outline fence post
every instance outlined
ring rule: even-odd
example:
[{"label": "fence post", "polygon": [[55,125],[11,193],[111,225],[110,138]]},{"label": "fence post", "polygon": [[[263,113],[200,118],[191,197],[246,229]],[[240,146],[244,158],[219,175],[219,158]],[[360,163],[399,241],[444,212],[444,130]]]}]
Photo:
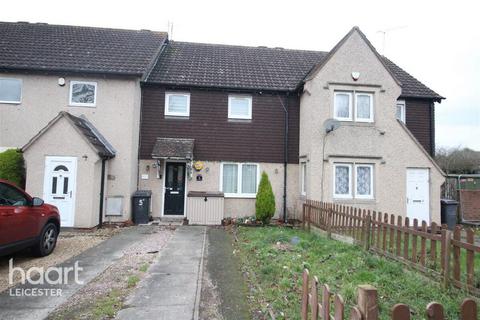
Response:
[{"label": "fence post", "polygon": [[333,204],[331,204],[328,206],[327,213],[327,219],[326,223],[327,227],[327,236],[330,240],[331,238],[331,229],[333,213],[333,208],[334,208]]},{"label": "fence post", "polygon": [[376,288],[370,285],[359,285],[358,288],[358,296],[357,305],[363,316],[362,320],[378,320],[379,315],[377,298],[378,296]]},{"label": "fence post", "polygon": [[302,205],[302,229],[305,230],[305,226],[306,212],[306,205],[304,202]]},{"label": "fence post", "polygon": [[309,273],[308,269],[304,269],[303,275],[302,292],[302,298],[301,315],[301,319],[304,320],[308,320],[308,316],[309,294]]},{"label": "fence post", "polygon": [[364,227],[364,248],[367,252],[368,251],[370,246],[371,232],[371,218],[370,213],[369,211],[366,217],[365,216]]},{"label": "fence post", "polygon": [[307,208],[307,228],[310,233],[311,228],[310,224],[311,218],[311,205],[312,207],[311,203],[308,203]]},{"label": "fence post", "polygon": [[449,287],[450,277],[450,271],[451,267],[450,263],[451,255],[450,251],[451,247],[452,231],[443,229],[442,232],[442,244],[443,252],[442,250],[443,272],[443,285],[446,289],[447,288]]}]

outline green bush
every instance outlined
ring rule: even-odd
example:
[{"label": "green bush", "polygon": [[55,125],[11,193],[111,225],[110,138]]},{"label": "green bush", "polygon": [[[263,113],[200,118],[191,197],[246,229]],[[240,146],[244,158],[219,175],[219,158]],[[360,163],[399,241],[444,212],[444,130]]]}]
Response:
[{"label": "green bush", "polygon": [[0,179],[4,179],[9,181],[20,187],[24,187],[25,178],[25,174],[24,161],[22,153],[14,149],[10,149],[0,153]]},{"label": "green bush", "polygon": [[262,171],[262,174],[257,194],[255,208],[256,206],[256,219],[263,222],[264,224],[268,223],[273,216],[275,212],[275,198],[273,193],[271,184],[266,173]]}]

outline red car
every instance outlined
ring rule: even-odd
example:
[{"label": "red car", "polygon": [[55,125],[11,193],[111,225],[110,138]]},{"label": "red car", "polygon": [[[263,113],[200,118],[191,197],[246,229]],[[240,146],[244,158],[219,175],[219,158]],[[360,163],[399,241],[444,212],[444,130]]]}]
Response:
[{"label": "red car", "polygon": [[12,253],[27,248],[31,248],[34,254],[38,256],[45,256],[50,254],[55,248],[60,228],[60,216],[57,207],[45,203],[42,199],[36,197],[32,197],[24,191],[5,180],[0,180],[0,256]]}]

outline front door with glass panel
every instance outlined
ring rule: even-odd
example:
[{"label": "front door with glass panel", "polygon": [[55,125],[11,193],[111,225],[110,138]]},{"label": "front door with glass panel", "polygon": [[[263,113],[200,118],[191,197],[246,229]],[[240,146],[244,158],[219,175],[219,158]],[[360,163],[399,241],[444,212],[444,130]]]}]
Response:
[{"label": "front door with glass panel", "polygon": [[67,227],[71,227],[74,225],[75,193],[76,175],[77,159],[73,157],[46,157],[45,166],[44,191],[44,198],[45,202],[55,205],[59,210],[61,219],[61,225]]},{"label": "front door with glass panel", "polygon": [[185,195],[185,174],[186,164],[184,163],[167,162],[165,169],[165,185],[164,208],[164,215],[184,215]]}]

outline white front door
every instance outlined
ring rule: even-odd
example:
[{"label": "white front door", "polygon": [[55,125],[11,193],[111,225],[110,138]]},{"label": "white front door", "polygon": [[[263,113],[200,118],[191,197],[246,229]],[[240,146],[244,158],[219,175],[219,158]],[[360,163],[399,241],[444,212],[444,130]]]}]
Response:
[{"label": "white front door", "polygon": [[407,215],[410,219],[410,223],[413,223],[413,219],[418,219],[420,225],[423,220],[428,224],[430,223],[429,200],[429,169],[407,168],[407,191],[406,195],[407,199]]},{"label": "white front door", "polygon": [[44,189],[44,198],[45,202],[54,205],[59,209],[61,220],[61,226],[69,227],[73,227],[74,223],[75,199],[77,159],[74,157],[52,157],[46,157],[45,166]]}]

